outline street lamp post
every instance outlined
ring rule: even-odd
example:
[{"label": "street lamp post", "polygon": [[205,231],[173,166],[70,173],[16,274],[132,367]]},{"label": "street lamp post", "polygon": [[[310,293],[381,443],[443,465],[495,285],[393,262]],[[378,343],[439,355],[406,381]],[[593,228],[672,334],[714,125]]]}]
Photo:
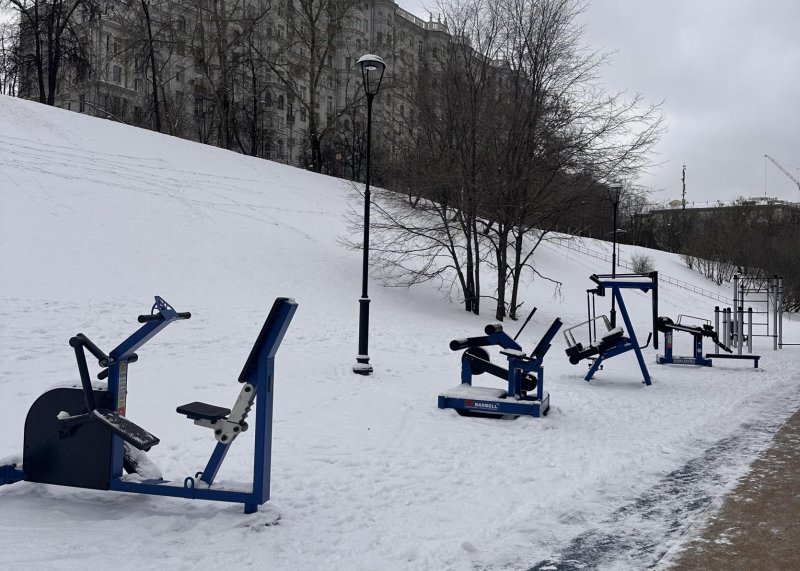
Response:
[{"label": "street lamp post", "polygon": [[370,165],[371,143],[371,120],[373,99],[379,90],[385,68],[385,64],[381,57],[372,54],[368,54],[361,57],[358,61],[361,67],[363,82],[367,100],[367,131],[364,221],[362,284],[362,293],[359,302],[359,334],[357,363],[353,368],[354,373],[367,376],[373,372],[373,366],[369,363],[368,346],[369,319],[368,274],[369,242],[370,200]]},{"label": "street lamp post", "polygon": [[[622,185],[618,183],[613,183],[608,186],[609,197],[613,206],[612,264],[612,279],[616,277],[616,263],[617,259],[616,255],[617,241],[617,223],[618,209]],[[610,314],[610,319],[612,328],[616,327],[616,320],[615,299],[612,294],[612,302]]]}]

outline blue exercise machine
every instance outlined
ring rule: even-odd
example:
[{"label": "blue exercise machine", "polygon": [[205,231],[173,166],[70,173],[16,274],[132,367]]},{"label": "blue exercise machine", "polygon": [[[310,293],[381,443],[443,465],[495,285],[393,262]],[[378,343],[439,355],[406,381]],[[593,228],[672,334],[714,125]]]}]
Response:
[{"label": "blue exercise machine", "polygon": [[[240,503],[244,504],[244,513],[253,513],[269,499],[271,461],[274,367],[275,356],[298,305],[290,298],[276,299],[238,379],[242,387],[232,409],[196,402],[177,407],[177,412],[185,415],[197,425],[212,429],[216,445],[204,469],[176,483],[152,476],[152,465],[143,453],[159,443],[159,439],[126,417],[129,365],[139,360],[135,351],[172,322],[191,317],[190,313],[178,313],[161,297],[156,296],[151,314],[138,316],[141,327],[107,355],[82,333],[70,339],[78,364],[80,383],[57,387],[42,394],[31,406],[25,423],[22,465],[13,463],[0,467],[0,485],[26,481],[95,489]],[[247,417],[255,404],[255,438],[252,482],[230,484],[226,487],[214,485],[214,480],[234,440],[248,428]],[[106,383],[91,382],[85,354],[87,350],[97,359],[101,369],[98,380],[108,379]]]},{"label": "blue exercise machine", "polygon": [[[604,361],[630,351],[634,351],[643,377],[644,384],[651,385],[651,379],[643,358],[642,349],[648,346],[653,336],[652,330],[645,344],[640,347],[622,296],[622,289],[635,289],[645,292],[652,292],[653,322],[653,332],[656,326],[658,299],[658,280],[657,271],[646,274],[591,275],[590,279],[597,284],[596,288],[587,290],[587,306],[589,306],[589,319],[564,331],[564,335],[568,346],[566,352],[571,364],[577,364],[584,359],[588,359],[591,363],[589,371],[585,377],[585,381],[590,381],[596,372],[601,369]],[[589,305],[588,296],[605,297],[606,290],[610,290],[622,317],[628,336],[621,327],[617,327],[614,319],[610,320],[603,315],[598,318],[592,310],[594,304]],[[589,339],[587,346],[575,340],[575,331],[588,325]],[[605,331],[597,332],[598,320],[605,326]]]},{"label": "blue exercise machine", "polygon": [[[505,332],[500,323],[490,324],[485,327],[486,336],[452,340],[449,346],[452,351],[465,349],[461,359],[461,384],[437,396],[439,409],[452,408],[463,416],[500,417],[506,415],[539,417],[547,414],[550,406],[549,395],[543,388],[544,375],[543,360],[550,347],[550,343],[562,325],[561,319],[556,318],[530,355],[525,354],[520,345]],[[485,373],[507,380],[507,389],[473,386],[473,376]],[[489,353],[482,347],[497,346],[502,348],[500,352],[508,359],[508,370],[491,363]],[[525,324],[535,312],[535,307]]]},{"label": "blue exercise machine", "polygon": [[[703,346],[703,337],[708,337],[719,347],[728,353],[733,353],[732,349],[723,344],[720,340],[710,321],[695,317],[683,315],[679,315],[677,324],[668,317],[662,316],[657,319],[657,330],[664,334],[665,355],[657,355],[656,360],[658,364],[684,364],[711,367],[713,362],[708,356],[704,357]],[[677,356],[673,354],[673,335],[675,331],[689,333],[693,339],[693,356]],[[704,322],[700,325],[688,325],[681,322],[684,317]]]}]

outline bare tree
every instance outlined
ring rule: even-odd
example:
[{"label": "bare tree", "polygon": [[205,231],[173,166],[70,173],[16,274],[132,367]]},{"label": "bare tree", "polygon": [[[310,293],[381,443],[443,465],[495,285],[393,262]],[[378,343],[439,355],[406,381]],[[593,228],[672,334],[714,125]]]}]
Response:
[{"label": "bare tree", "polygon": [[192,44],[195,66],[203,74],[204,82],[211,86],[210,94],[214,101],[215,116],[217,121],[218,146],[231,150],[236,139],[235,104],[235,83],[242,52],[242,24],[245,12],[245,0],[187,0],[196,18]]},{"label": "bare tree", "polygon": [[[492,235],[495,247],[498,285],[496,318],[501,319],[506,315],[505,280],[510,278],[511,292],[508,314],[515,319],[520,277],[534,250],[544,236],[570,208],[576,196],[565,191],[580,181],[582,173],[588,173],[590,182],[629,178],[647,163],[648,154],[660,136],[662,120],[657,107],[644,105],[640,95],[625,101],[622,94],[605,94],[596,84],[596,74],[605,61],[604,57],[581,47],[581,29],[577,22],[583,6],[579,0],[502,0],[502,11],[509,16],[504,29],[503,51],[506,66],[498,76],[498,100],[495,136],[488,150],[496,158],[497,180],[492,189],[489,211],[495,220]],[[508,258],[509,234],[513,234],[513,259]],[[527,242],[524,238],[531,229],[536,231],[535,239]],[[590,192],[602,185],[588,184],[586,190]]]},{"label": "bare tree", "polygon": [[156,62],[156,54],[155,41],[153,29],[153,20],[150,13],[150,4],[149,0],[140,0],[144,27],[146,32],[145,43],[145,49],[149,66],[151,80],[152,106],[154,121],[154,130],[158,132],[162,131],[161,118],[161,113],[159,101],[159,91],[160,83],[158,77],[158,66]]},{"label": "bare tree", "polygon": [[[432,239],[457,226],[460,232],[450,240],[459,247],[441,249],[439,240],[432,241],[427,253],[457,272],[468,311],[479,311],[481,267],[486,243],[490,245],[497,284],[495,318],[518,315],[520,281],[526,268],[535,272],[532,256],[549,231],[564,225],[565,217],[579,205],[582,193],[604,192],[604,181],[632,178],[648,161],[648,154],[662,131],[658,107],[645,105],[640,95],[624,100],[624,94],[606,94],[597,86],[597,70],[606,62],[602,55],[582,49],[578,18],[583,4],[577,0],[503,0],[491,3],[480,0],[457,0],[441,5],[452,37],[443,51],[434,42],[427,65],[439,65],[437,72],[424,74],[418,89],[419,128],[416,132],[416,154],[408,157],[421,177],[413,181],[409,204],[420,207],[419,197],[439,204],[437,222],[428,226]],[[398,269],[407,260],[393,253],[387,257]],[[406,218],[393,214],[392,219],[405,221],[400,232],[410,231]],[[423,240],[417,239],[414,257],[421,256]],[[460,258],[442,261],[442,251]],[[430,276],[434,266],[423,265]]]},{"label": "bare tree", "polygon": [[268,4],[247,12],[243,18],[242,35],[241,89],[250,103],[243,101],[241,105],[245,120],[248,126],[249,145],[247,149],[242,145],[243,151],[253,156],[265,156],[269,143],[271,128],[264,128],[264,120],[268,108],[272,103],[272,99],[266,79],[269,70],[268,63],[269,45],[261,26],[266,16],[270,6]]},{"label": "bare tree", "polygon": [[[347,19],[354,18],[354,8],[359,5],[358,0],[289,0],[278,9],[277,47],[268,61],[270,67],[287,90],[288,105],[294,106],[306,116],[309,125],[305,131],[311,156],[309,165],[315,172],[322,172],[322,143],[331,133],[336,123],[336,113],[334,97],[334,85],[335,79],[334,60],[337,44],[342,43],[342,30]],[[288,121],[295,121],[293,114],[288,114]],[[345,109],[353,100],[347,99]],[[328,94],[321,102],[324,91]],[[325,112],[325,121],[320,115]]]},{"label": "bare tree", "polygon": [[81,36],[77,18],[72,17],[81,12],[87,15],[92,13],[96,8],[93,0],[0,0],[0,8],[9,8],[18,15],[21,28],[21,51],[24,61],[30,62],[33,68],[40,102],[50,105],[54,105],[59,80],[61,80],[65,63],[69,62],[73,65],[87,64],[89,59],[87,52],[89,41]]},{"label": "bare tree", "polygon": [[4,22],[0,24],[0,94],[9,95],[16,95],[19,82],[20,42],[19,33],[19,27],[14,23]]}]

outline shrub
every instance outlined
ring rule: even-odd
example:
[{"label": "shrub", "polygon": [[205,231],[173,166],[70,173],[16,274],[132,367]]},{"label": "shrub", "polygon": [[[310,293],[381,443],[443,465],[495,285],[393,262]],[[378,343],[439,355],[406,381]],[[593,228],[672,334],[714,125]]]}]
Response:
[{"label": "shrub", "polygon": [[643,274],[647,274],[654,271],[654,264],[653,260],[650,256],[643,254],[634,254],[631,258],[632,269],[634,273]]}]

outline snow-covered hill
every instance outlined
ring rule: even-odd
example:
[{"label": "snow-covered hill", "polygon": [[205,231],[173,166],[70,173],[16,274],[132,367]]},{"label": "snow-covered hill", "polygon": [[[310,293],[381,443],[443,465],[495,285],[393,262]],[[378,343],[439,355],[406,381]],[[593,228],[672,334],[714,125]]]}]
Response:
[{"label": "snow-covered hill", "polygon": [[[142,349],[129,377],[128,417],[162,438],[149,454],[167,476],[178,479],[202,469],[214,443],[210,435],[174,411],[193,399],[230,407],[239,389],[236,378],[275,296],[293,296],[300,306],[277,356],[271,501],[256,515],[242,515],[240,506],[19,483],[0,488],[0,561],[10,568],[67,569],[79,564],[121,569],[191,569],[199,565],[243,569],[522,569],[563,556],[591,559],[604,568],[640,568],[658,561],[713,499],[729,488],[783,420],[800,405],[796,380],[797,350],[772,351],[768,340],[755,340],[763,357],[759,371],[742,362],[720,362],[710,369],[656,366],[654,349],[645,351],[654,385],[644,386],[632,352],[609,361],[590,384],[582,380],[587,367],[569,365],[560,334],[545,361],[552,408],[548,417],[493,420],[465,418],[437,408],[437,394],[459,383],[459,354],[448,350],[449,339],[479,335],[492,316],[471,316],[427,284],[408,290],[371,285],[370,377],[354,376],[361,272],[360,253],[342,247],[347,209],[359,209],[361,196],[348,182],[28,102],[0,96],[0,403],[0,457],[21,453],[26,409],[47,386],[78,378],[68,338],[81,331],[108,350],[136,329],[135,316],[148,312],[154,295],[161,295],[179,311],[192,311],[193,319],[173,325]],[[528,280],[522,299],[539,310],[519,341],[530,350],[556,315],[568,326],[585,320],[588,275],[608,271],[607,263],[555,244],[545,244],[535,261],[540,272],[564,284],[559,297],[546,279]],[[714,301],[665,284],[660,291],[661,314],[712,317]],[[694,505],[667,485],[670,475],[730,441],[736,442],[696,475],[692,491],[704,500]],[[247,433],[233,447],[219,477],[246,480],[251,459]],[[650,251],[658,271],[715,290],[671,255]],[[650,296],[635,291],[627,297],[636,327],[648,331]],[[676,353],[690,353],[690,342],[676,334]],[[637,249],[622,246],[623,259]],[[785,336],[800,336],[788,324]],[[503,385],[483,376],[488,387]]]}]

